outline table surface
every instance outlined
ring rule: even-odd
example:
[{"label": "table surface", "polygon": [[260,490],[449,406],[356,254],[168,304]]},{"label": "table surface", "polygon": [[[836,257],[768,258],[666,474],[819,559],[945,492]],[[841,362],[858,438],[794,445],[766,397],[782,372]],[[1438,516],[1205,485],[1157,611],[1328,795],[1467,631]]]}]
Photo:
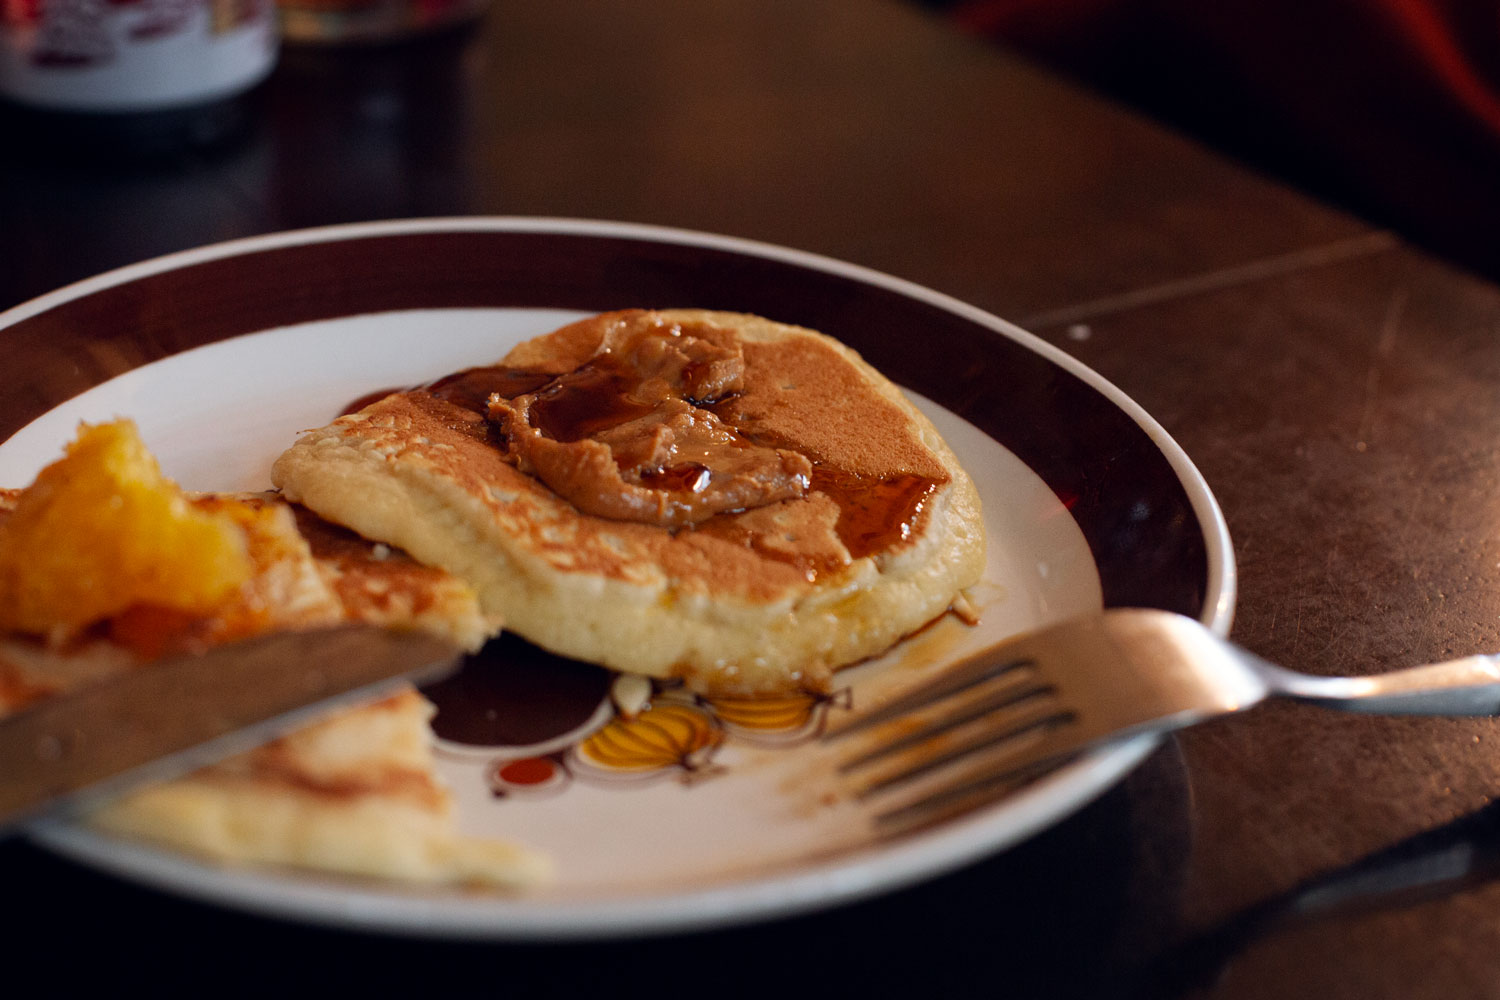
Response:
[{"label": "table surface", "polygon": [[[105,149],[86,161],[56,162],[12,142],[0,154],[0,309],[108,268],[222,239],[352,220],[445,215],[544,215],[656,223],[764,240],[866,265],[938,289],[1023,325],[1097,370],[1150,411],[1191,455],[1223,506],[1239,562],[1236,640],[1265,657],[1308,672],[1360,674],[1500,648],[1500,290],[1033,67],[914,8],[870,0],[766,0],[754,4],[651,0],[609,6],[499,2],[470,30],[383,49],[288,49],[255,101],[247,133],[225,147],[141,163]],[[0,877],[21,936],[11,953],[62,980],[285,987],[294,983],[490,987],[525,996],[691,988],[716,993],[922,990],[924,995],[1452,997],[1492,995],[1500,986],[1500,886],[1486,883],[1495,821],[1485,810],[1500,778],[1494,721],[1352,717],[1278,702],[1181,734],[1097,802],[1021,847],[920,886],[819,914],[694,936],[550,945],[412,941],[286,924],[159,895],[62,862],[14,840],[0,846]],[[1411,874],[1462,877],[1392,893]]]}]

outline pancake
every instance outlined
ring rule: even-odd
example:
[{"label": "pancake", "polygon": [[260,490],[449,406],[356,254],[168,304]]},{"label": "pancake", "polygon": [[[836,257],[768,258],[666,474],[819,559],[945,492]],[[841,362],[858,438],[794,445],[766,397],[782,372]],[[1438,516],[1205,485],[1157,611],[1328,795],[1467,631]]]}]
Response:
[{"label": "pancake", "polygon": [[[183,494],[163,478],[128,421],[84,429],[66,457],[44,471],[30,490],[0,490],[0,715],[129,670],[146,669],[162,654],[188,652],[264,632],[359,622],[429,631],[464,649],[476,650],[497,627],[466,583],[387,547],[365,541],[271,494]],[[545,859],[515,844],[457,834],[450,795],[436,775],[429,724],[433,708],[416,690],[408,688],[379,702],[336,712],[269,744],[172,781],[132,791],[91,813],[84,822],[108,832],[141,839],[224,863],[274,865],[381,878],[516,887],[534,884],[547,872]]]},{"label": "pancake", "polygon": [[429,884],[470,884],[512,889],[531,887],[548,877],[547,859],[525,847],[500,839],[464,836],[456,832],[450,793],[436,776],[430,730],[431,704],[411,689],[373,704],[338,713],[257,749],[176,779],[125,794],[87,817],[88,824],[104,832],[151,842],[224,864],[292,867],[345,875]]},{"label": "pancake", "polygon": [[504,619],[506,627],[554,653],[631,673],[682,680],[700,692],[721,695],[764,695],[827,690],[835,669],[877,654],[954,606],[983,571],[984,537],[978,496],[967,474],[929,421],[887,380],[844,345],[815,331],[730,312],[632,310],[595,316],[519,345],[499,362],[392,395],[303,435],[273,466],[273,481],[286,497],[367,538],[384,541],[471,583],[485,612]]}]

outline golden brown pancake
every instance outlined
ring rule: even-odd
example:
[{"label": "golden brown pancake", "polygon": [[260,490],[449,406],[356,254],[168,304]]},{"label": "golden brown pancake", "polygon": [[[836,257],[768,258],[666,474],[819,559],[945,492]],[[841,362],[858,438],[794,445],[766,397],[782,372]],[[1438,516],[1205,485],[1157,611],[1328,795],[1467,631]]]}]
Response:
[{"label": "golden brown pancake", "polygon": [[[318,627],[353,621],[430,631],[465,649],[476,650],[495,629],[466,583],[385,546],[367,542],[269,494],[185,495],[164,479],[127,422],[85,429],[64,459],[48,468],[29,491],[0,490],[0,586],[25,613],[11,610],[0,640],[0,715],[128,670],[148,670],[159,655],[193,650],[275,629]],[[545,859],[515,844],[457,835],[449,792],[436,777],[428,723],[432,705],[411,688],[376,703],[333,713],[276,741],[176,780],[130,792],[92,813],[86,821],[101,829],[162,844],[221,862],[284,865],[355,875],[435,882],[474,882],[507,887],[530,885],[546,875]],[[205,604],[203,581],[183,580],[204,564],[207,552],[229,586]],[[87,615],[40,617],[73,590],[83,595],[70,603],[95,608]],[[77,512],[98,509],[94,524],[79,528]]]},{"label": "golden brown pancake", "polygon": [[522,636],[556,653],[629,672],[683,679],[697,689],[720,694],[763,694],[826,689],[834,669],[876,654],[947,610],[981,574],[985,548],[979,501],[971,481],[931,424],[894,386],[844,345],[817,332],[740,314],[637,310],[596,316],[519,345],[496,366],[459,373],[421,389],[394,394],[304,436],[276,461],[272,477],[285,496],[366,537],[390,543],[473,584],[484,608]]}]

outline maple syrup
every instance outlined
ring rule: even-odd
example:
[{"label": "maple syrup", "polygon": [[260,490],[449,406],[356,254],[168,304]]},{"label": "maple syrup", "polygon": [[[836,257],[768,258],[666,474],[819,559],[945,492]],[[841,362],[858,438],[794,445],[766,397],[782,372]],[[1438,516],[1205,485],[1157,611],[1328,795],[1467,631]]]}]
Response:
[{"label": "maple syrup", "polygon": [[532,424],[546,436],[562,443],[573,443],[652,413],[656,407],[656,401],[641,401],[636,394],[643,382],[639,375],[621,365],[595,362],[585,365],[571,373],[557,377],[551,384],[538,391],[529,412]]},{"label": "maple syrup", "polygon": [[424,387],[426,392],[463,409],[484,415],[488,413],[488,401],[491,395],[497,394],[506,399],[536,391],[553,379],[554,375],[500,365],[466,369],[441,378]]}]

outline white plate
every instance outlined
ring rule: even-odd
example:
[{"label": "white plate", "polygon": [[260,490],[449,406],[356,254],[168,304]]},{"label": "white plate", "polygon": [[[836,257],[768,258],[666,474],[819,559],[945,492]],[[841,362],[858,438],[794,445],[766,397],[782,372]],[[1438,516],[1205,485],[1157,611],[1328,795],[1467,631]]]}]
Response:
[{"label": "white plate", "polygon": [[[355,397],[496,359],[512,344],[593,310],[638,305],[741,309],[815,327],[848,341],[901,384],[938,425],[980,487],[991,544],[977,628],[945,620],[879,660],[840,675],[856,702],[896,674],[940,663],[1011,633],[1112,604],[1156,605],[1187,613],[1226,633],[1233,603],[1233,559],[1223,519],[1201,476],[1161,428],[1117,389],[1050,346],[977,309],[887,276],[811,255],[717,236],[615,224],[533,219],[455,219],[363,225],[283,234],[192,251],[103,275],[0,315],[0,339],[17,336],[63,356],[89,342],[113,362],[74,381],[36,379],[34,412],[0,412],[19,429],[0,448],[0,484],[23,485],[70,440],[78,422],[132,416],[169,475],[191,489],[256,489],[268,486],[270,461],[304,428],[323,424]],[[553,886],[519,899],[219,867],[58,824],[32,831],[37,841],[75,860],[196,898],[284,917],[425,935],[512,938],[624,935],[719,925],[827,906],[932,876],[1015,843],[1058,821],[1113,784],[1154,746],[1142,739],[1096,753],[1003,802],[907,840],[876,841],[859,809],[834,797],[815,742],[770,746],[730,734],[707,777],[668,767],[649,783],[590,780],[565,755],[575,736],[525,750],[444,746],[441,761],[467,831],[518,838],[553,855],[559,874]],[[549,753],[566,785],[549,796],[493,795],[496,762]],[[93,332],[102,316],[154,327]]]}]

